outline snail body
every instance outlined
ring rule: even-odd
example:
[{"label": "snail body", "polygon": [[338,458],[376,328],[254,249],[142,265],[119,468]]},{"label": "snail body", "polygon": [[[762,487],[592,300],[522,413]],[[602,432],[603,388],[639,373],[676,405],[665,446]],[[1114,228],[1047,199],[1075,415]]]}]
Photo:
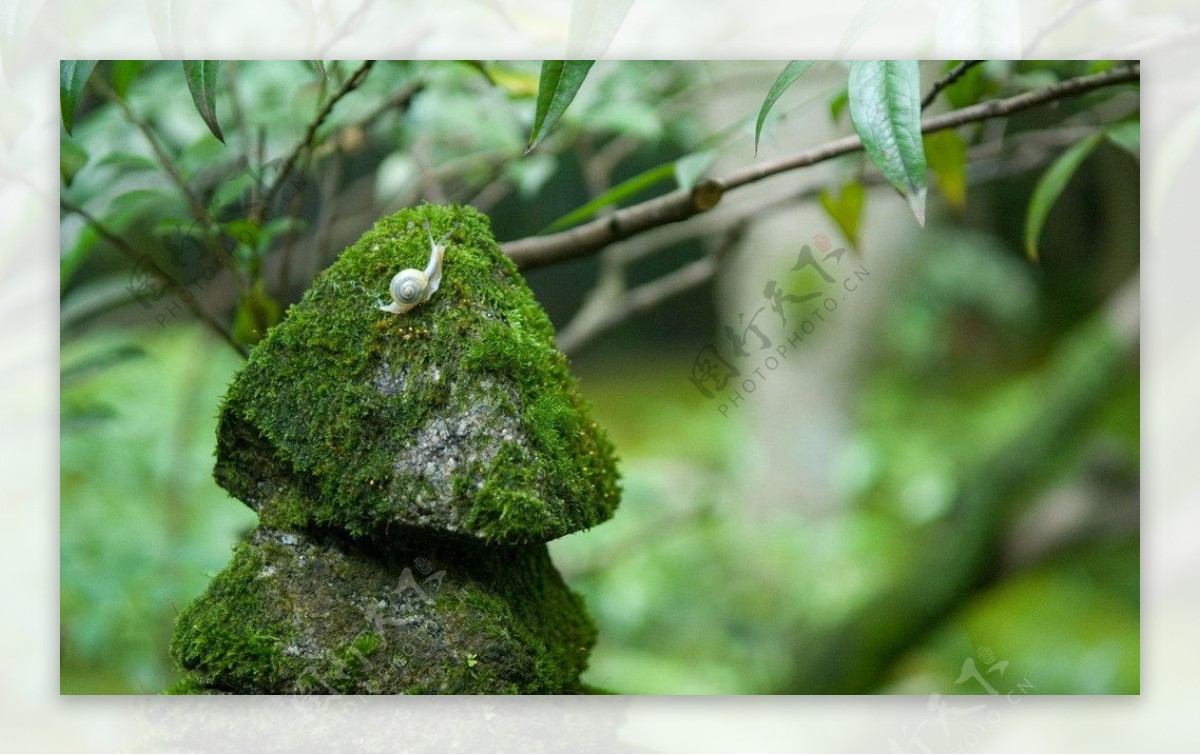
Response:
[{"label": "snail body", "polygon": [[424,270],[412,268],[402,270],[393,277],[389,285],[389,292],[393,300],[390,304],[380,307],[381,310],[396,314],[402,314],[429,300],[438,289],[440,285],[446,241],[454,231],[453,229],[435,242],[427,221],[426,228],[431,247],[430,258]]}]

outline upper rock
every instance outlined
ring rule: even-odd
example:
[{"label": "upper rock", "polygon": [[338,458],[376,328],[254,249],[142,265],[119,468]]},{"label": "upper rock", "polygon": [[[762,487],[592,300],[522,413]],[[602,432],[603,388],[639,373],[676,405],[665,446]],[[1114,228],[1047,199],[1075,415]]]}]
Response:
[{"label": "upper rock", "polygon": [[[357,535],[400,537],[411,527],[465,535],[503,544],[542,542],[598,524],[613,514],[620,498],[612,446],[578,393],[564,355],[555,348],[553,326],[512,263],[499,249],[485,216],[470,208],[423,205],[383,219],[342,254],[255,348],[227,391],[220,415],[215,478],[224,488],[259,512],[264,523],[295,527],[332,527]],[[392,276],[402,268],[424,268],[431,252],[425,222],[436,238],[450,231],[440,287],[430,300],[399,316],[382,310]]]}]

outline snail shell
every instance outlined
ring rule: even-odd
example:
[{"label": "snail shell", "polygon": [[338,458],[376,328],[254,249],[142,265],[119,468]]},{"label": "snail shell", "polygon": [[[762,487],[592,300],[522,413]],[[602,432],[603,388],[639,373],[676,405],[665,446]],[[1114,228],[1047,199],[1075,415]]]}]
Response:
[{"label": "snail shell", "polygon": [[392,279],[389,286],[389,292],[394,302],[379,308],[385,311],[396,314],[402,314],[429,300],[439,287],[442,275],[442,267],[445,250],[445,242],[454,231],[454,228],[439,240],[434,242],[428,222],[425,223],[431,246],[430,260],[424,270],[410,269],[401,270]]}]

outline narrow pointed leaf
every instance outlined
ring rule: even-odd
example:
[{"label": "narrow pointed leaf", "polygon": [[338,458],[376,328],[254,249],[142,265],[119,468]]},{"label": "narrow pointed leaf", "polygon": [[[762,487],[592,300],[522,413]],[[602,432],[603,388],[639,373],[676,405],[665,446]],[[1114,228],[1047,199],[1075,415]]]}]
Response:
[{"label": "narrow pointed leaf", "polygon": [[532,150],[554,126],[570,104],[581,86],[594,62],[589,60],[569,60],[567,61],[544,61],[542,65],[534,121],[526,153]]},{"label": "narrow pointed leaf", "polygon": [[186,81],[197,110],[212,133],[219,141],[225,142],[216,115],[216,87],[218,81],[221,61],[207,60],[184,60],[183,67]]},{"label": "narrow pointed leaf", "polygon": [[1105,137],[1104,133],[1096,133],[1075,144],[1052,163],[1041,176],[1032,193],[1027,210],[1024,236],[1026,252],[1029,258],[1036,262],[1039,258],[1038,241],[1047,218],[1055,203],[1078,168],[1086,158]]},{"label": "narrow pointed leaf", "polygon": [[849,107],[852,122],[868,155],[889,182],[905,196],[918,222],[924,226],[926,190],[926,160],[921,132],[920,113],[921,98],[918,65],[915,61],[854,61],[851,65],[848,85]]},{"label": "narrow pointed leaf", "polygon": [[651,168],[626,180],[604,192],[589,202],[554,221],[543,232],[553,232],[575,225],[588,219],[604,208],[616,205],[633,197],[660,183],[670,180],[676,176],[676,162],[669,162]]},{"label": "narrow pointed leaf", "polygon": [[96,65],[96,60],[61,60],[60,65],[60,101],[62,121],[67,134],[72,134],[74,119],[88,79]]},{"label": "narrow pointed leaf", "polygon": [[761,132],[768,114],[783,92],[787,89],[806,72],[813,67],[816,61],[808,60],[790,61],[776,79],[763,102],[758,115],[755,131],[755,150],[757,154]]}]

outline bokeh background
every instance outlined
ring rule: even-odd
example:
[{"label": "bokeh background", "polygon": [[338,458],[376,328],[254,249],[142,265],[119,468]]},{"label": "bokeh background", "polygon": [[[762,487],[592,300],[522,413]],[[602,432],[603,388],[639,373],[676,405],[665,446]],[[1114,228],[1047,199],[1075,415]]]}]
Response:
[{"label": "bokeh background", "polygon": [[[1123,86],[956,131],[966,154],[934,167],[925,228],[858,153],[731,192],[714,212],[587,256],[532,271],[526,277],[558,328],[582,388],[620,452],[624,502],[613,521],[551,544],[558,568],[585,600],[601,632],[585,681],[614,692],[660,694],[869,693],[1134,694],[1140,689],[1138,320],[1140,152],[1136,141],[1102,141],[1071,176],[1045,224],[1039,265],[1027,260],[1022,234],[1030,197],[1047,168],[1071,146],[1113,124],[1136,122],[1141,110],[1138,88]],[[600,62],[548,140],[526,157],[539,63],[380,62],[317,128],[281,198],[252,218],[254,199],[359,62],[224,62],[214,103],[226,142],[217,141],[198,112],[178,61],[98,64],[69,134],[62,133],[60,688],[63,694],[154,694],[177,678],[165,651],[174,617],[224,564],[254,515],[211,480],[217,402],[240,361],[238,353],[144,274],[147,254],[242,343],[249,344],[376,218],[420,201],[471,203],[489,214],[501,242],[538,234],[582,207],[600,213],[849,133],[843,64],[814,68],[779,100],[754,151],[754,118],[782,62]],[[861,284],[732,405],[730,389],[709,398],[692,382],[698,353],[714,348],[750,373],[766,339],[778,348],[789,332],[763,295],[769,281],[790,297],[838,290],[793,265],[804,247],[848,250],[824,264]],[[995,62],[979,66],[929,108],[936,112],[1111,68],[1113,62]],[[720,264],[677,294],[595,330],[587,307],[614,306],[613,281],[631,290],[709,257]],[[748,357],[733,356],[728,335],[753,325]],[[95,233],[78,207],[126,240],[128,250]],[[954,63],[922,63],[923,90]],[[188,192],[209,216],[213,232],[199,232]],[[847,222],[844,201],[860,190],[862,218]],[[937,716],[970,713],[957,702]],[[239,294],[238,275],[257,283]]]}]

